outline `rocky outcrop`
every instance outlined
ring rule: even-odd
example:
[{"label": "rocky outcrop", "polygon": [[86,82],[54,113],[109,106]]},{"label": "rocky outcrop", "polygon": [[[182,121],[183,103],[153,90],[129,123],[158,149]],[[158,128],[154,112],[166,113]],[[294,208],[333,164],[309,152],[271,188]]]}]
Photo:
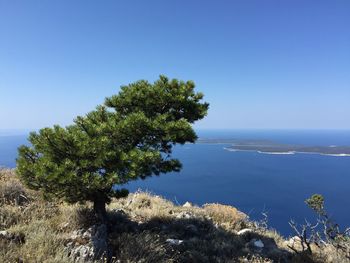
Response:
[{"label": "rocky outcrop", "polygon": [[93,260],[104,258],[108,258],[109,251],[108,250],[108,244],[107,240],[108,236],[107,227],[104,223],[99,225],[94,225],[87,229],[82,229],[74,231],[70,237],[67,241],[66,246],[66,251],[69,257],[73,259],[74,262],[93,262]]}]

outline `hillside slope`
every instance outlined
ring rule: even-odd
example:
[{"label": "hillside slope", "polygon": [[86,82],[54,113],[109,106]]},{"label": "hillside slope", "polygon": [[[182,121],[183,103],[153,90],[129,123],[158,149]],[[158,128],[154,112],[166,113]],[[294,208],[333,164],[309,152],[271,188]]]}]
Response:
[{"label": "hillside slope", "polygon": [[274,231],[267,228],[265,222],[253,222],[244,214],[233,207],[219,204],[209,204],[199,207],[187,203],[181,206],[149,193],[137,192],[123,199],[113,200],[108,207],[109,225],[99,224],[93,215],[90,204],[82,205],[68,205],[64,203],[47,201],[42,198],[40,193],[28,190],[20,183],[13,170],[0,170],[0,262],[107,262],[107,257],[112,262],[348,262],[345,256],[330,245],[326,245],[322,247],[312,246],[313,253],[309,255],[305,253],[297,253],[301,248],[297,238],[286,240]]}]

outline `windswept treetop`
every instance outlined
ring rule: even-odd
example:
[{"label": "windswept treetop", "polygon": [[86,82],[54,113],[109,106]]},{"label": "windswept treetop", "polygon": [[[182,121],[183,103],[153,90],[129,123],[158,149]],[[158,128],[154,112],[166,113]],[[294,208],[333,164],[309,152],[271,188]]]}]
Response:
[{"label": "windswept treetop", "polygon": [[38,133],[32,132],[28,138],[32,146],[20,146],[19,151],[19,156],[17,160],[17,169],[22,179],[30,188],[43,191],[47,196],[61,198],[71,203],[87,201],[93,201],[96,212],[105,213],[104,207],[111,197],[125,196],[128,191],[115,189],[116,185],[124,184],[131,180],[174,171],[180,171],[181,167],[180,161],[171,157],[172,149],[175,144],[183,144],[187,142],[194,142],[198,138],[190,125],[205,116],[208,108],[208,103],[202,102],[203,94],[194,92],[195,84],[191,81],[184,82],[174,79],[170,80],[163,75],[153,84],[143,80],[121,87],[121,91],[116,95],[106,98],[105,103],[86,115],[77,117],[73,124],[64,128],[56,125],[52,128],[41,129]]}]

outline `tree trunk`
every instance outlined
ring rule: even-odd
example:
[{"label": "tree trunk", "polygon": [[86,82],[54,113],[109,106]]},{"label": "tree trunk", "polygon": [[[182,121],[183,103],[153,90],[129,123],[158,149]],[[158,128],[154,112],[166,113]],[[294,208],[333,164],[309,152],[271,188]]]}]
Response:
[{"label": "tree trunk", "polygon": [[94,211],[97,217],[101,222],[102,223],[106,223],[107,219],[106,205],[106,201],[102,198],[96,198],[94,201],[94,207],[93,205]]}]

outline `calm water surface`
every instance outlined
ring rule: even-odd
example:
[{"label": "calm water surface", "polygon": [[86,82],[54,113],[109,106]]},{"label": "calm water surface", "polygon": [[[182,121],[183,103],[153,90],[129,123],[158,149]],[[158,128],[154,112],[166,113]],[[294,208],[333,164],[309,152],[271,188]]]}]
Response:
[{"label": "calm water surface", "polygon": [[[292,218],[302,223],[305,218],[312,218],[312,212],[304,205],[304,200],[314,193],[319,193],[325,196],[327,210],[341,226],[350,226],[350,157],[336,157],[311,154],[277,155],[260,154],[255,152],[232,152],[224,150],[225,144],[187,144],[175,148],[174,155],[182,161],[184,167],[180,173],[172,173],[133,182],[125,186],[133,192],[140,188],[163,196],[175,202],[183,203],[189,201],[199,205],[211,202],[217,202],[232,205],[245,212],[252,218],[257,220],[261,218],[261,212],[268,212],[270,226],[285,235],[293,234],[287,222]],[[350,146],[350,131],[241,131],[199,131],[199,136],[205,138],[264,139],[268,139],[283,143],[310,145],[337,145]],[[16,147],[26,142],[26,136],[19,135],[15,136],[0,136],[0,165],[15,167]]]}]

